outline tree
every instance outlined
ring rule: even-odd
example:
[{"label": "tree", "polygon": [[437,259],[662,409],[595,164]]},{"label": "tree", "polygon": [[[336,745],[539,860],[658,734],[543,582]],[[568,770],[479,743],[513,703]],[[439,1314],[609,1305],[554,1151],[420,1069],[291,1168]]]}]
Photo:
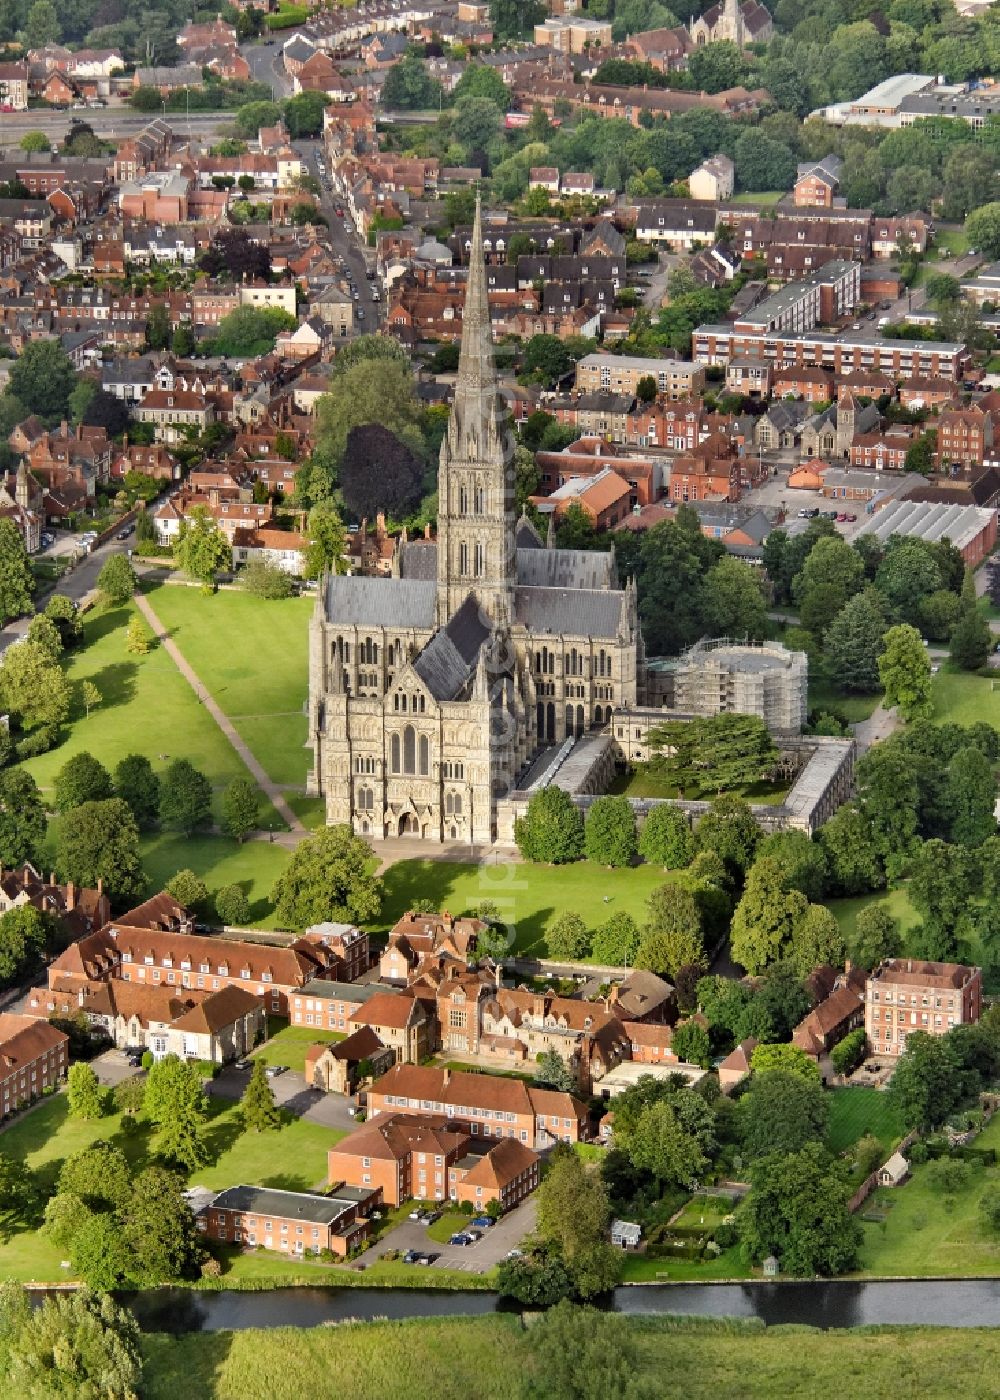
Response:
[{"label": "tree", "polygon": [[249,900],[242,886],[238,884],[231,884],[220,889],[215,897],[215,906],[218,919],[224,926],[235,927],[245,926],[251,916]]},{"label": "tree", "polygon": [[695,833],[696,848],[699,852],[709,850],[716,852],[723,861],[730,876],[735,879],[740,879],[753,860],[760,832],[748,803],[736,796],[728,795],[713,800],[708,811],[698,824]]},{"label": "tree", "polygon": [[940,1125],[952,1110],[963,1092],[959,1076],[957,1059],[948,1037],[935,1036],[923,1031],[911,1031],[907,1036],[906,1043],[886,1092],[888,1100],[898,1112],[906,1128],[918,1128],[925,1131]]},{"label": "tree", "polygon": [[80,1221],[70,1243],[69,1254],[74,1271],[89,1287],[102,1290],[115,1290],[123,1287],[128,1280],[129,1266],[128,1252],[122,1236],[119,1222],[112,1215],[90,1213]]},{"label": "tree", "polygon": [[669,720],[649,730],[650,766],[666,783],[674,786],[684,795],[697,797],[705,793],[721,794],[752,785],[777,761],[777,751],[766,725],[758,716],[728,712],[686,720]]},{"label": "tree", "polygon": [[636,396],[641,404],[648,404],[655,402],[657,395],[657,381],[653,375],[644,375],[639,378],[636,384]]},{"label": "tree", "polygon": [[370,846],[346,825],[324,827],[299,844],[283,874],[279,878],[272,893],[279,925],[296,929],[331,920],[363,925],[377,918],[381,907],[384,883],[373,873],[374,862]]},{"label": "tree", "polygon": [[149,1071],[144,1099],[144,1114],[161,1128],[156,1150],[160,1157],[193,1171],[207,1160],[207,1149],[199,1131],[204,1121],[206,1109],[200,1074],[196,1066],[182,1061],[174,1054],[153,1063]]},{"label": "tree", "polygon": [[79,616],[79,610],[76,603],[63,595],[55,594],[49,598],[45,608],[44,615],[55,624],[58,629],[64,651],[74,647],[82,640],[83,631]]},{"label": "tree", "polygon": [[593,932],[591,955],[600,964],[613,966],[634,964],[640,940],[640,931],[634,919],[624,910],[614,914]]},{"label": "tree", "polygon": [[542,1239],[558,1248],[569,1270],[576,1292],[584,1298],[608,1291],[618,1281],[619,1263],[603,1243],[611,1212],[607,1192],[599,1174],[589,1171],[573,1151],[557,1147],[551,1155],[549,1170],[537,1193],[537,1230]]},{"label": "tree", "polygon": [[810,1078],[782,1069],[770,1069],[753,1075],[749,1090],[740,1101],[740,1135],[745,1151],[753,1159],[771,1152],[795,1153],[810,1143],[824,1139],[828,1120],[828,1106],[818,1075]]},{"label": "tree", "polygon": [[627,797],[602,796],[598,798],[588,810],[584,830],[584,846],[587,859],[612,868],[628,867],[635,863],[637,847],[635,815]]},{"label": "tree", "polygon": [[711,1049],[708,1031],[698,1020],[688,1019],[677,1024],[674,1028],[671,1039],[671,1048],[681,1062],[700,1066],[707,1069],[711,1064]]},{"label": "tree", "polygon": [[11,518],[0,519],[0,625],[31,611],[34,582],[21,534]]},{"label": "tree", "polygon": [[102,695],[96,684],[88,679],[84,679],[80,685],[80,698],[85,710],[85,715],[89,718],[90,711],[101,703]]},{"label": "tree", "polygon": [[702,927],[702,914],[693,890],[676,883],[667,883],[652,892],[648,900],[649,923],[641,936],[635,959],[636,967],[673,976],[678,968],[687,964],[704,962],[705,956]]},{"label": "tree", "polygon": [[890,628],[885,634],[883,651],[878,661],[879,677],[884,690],[886,707],[896,706],[904,720],[930,716],[932,712],[930,659],[919,634],[914,627],[904,624]]},{"label": "tree", "polygon": [[864,584],[864,564],[857,552],[840,536],[826,536],[817,540],[804,560],[801,571],[792,581],[792,595],[799,602],[802,625],[819,637],[824,633],[847,602]]},{"label": "tree", "polygon": [[806,977],[815,969],[824,965],[839,967],[844,961],[846,947],[840,927],[833,913],[821,904],[810,904],[805,912],[795,925],[789,959],[792,966],[802,977]]},{"label": "tree", "polygon": [[185,758],[177,758],[169,764],[162,778],[159,811],[160,821],[165,828],[178,830],[188,837],[212,824],[212,790],[210,781]]},{"label": "tree", "polygon": [[991,202],[980,206],[972,211],[965,220],[965,229],[970,245],[975,247],[990,259],[1000,257],[1000,203]]},{"label": "tree", "polygon": [[39,789],[31,775],[21,768],[0,771],[0,864],[7,868],[23,865],[27,861],[35,862],[45,839],[47,820]]},{"label": "tree", "polygon": [[736,143],[734,154],[737,181],[741,189],[748,191],[786,190],[790,188],[795,179],[796,163],[794,154],[785,144],[754,131],[747,130]]},{"label": "tree", "polygon": [[52,659],[45,647],[30,641],[25,641],[16,646],[8,648],[0,665],[0,703],[23,730],[33,730],[48,726],[59,727],[67,717],[71,708],[72,690],[71,683],[58,663]]},{"label": "tree", "polygon": [[127,1159],[121,1151],[105,1142],[98,1141],[73,1154],[63,1164],[58,1175],[58,1195],[73,1195],[92,1211],[118,1211],[127,1201],[131,1186]]},{"label": "tree", "polygon": [[813,1142],[790,1154],[775,1150],[757,1161],[751,1171],[751,1192],[739,1214],[738,1231],[748,1255],[755,1263],[772,1254],[776,1256],[784,1273],[797,1277],[834,1276],[855,1268],[862,1239],[862,1227],[847,1207],[852,1191],[841,1166],[829,1163],[820,1144]]},{"label": "tree", "polygon": [[950,940],[956,939],[960,930],[964,929],[975,879],[970,853],[964,847],[951,845],[938,839],[932,839],[921,844],[911,863],[911,878],[908,891],[911,902],[928,924],[942,932]]},{"label": "tree", "polygon": [[351,430],[377,423],[417,454],[421,452],[423,442],[420,426],[420,407],[414,394],[413,377],[410,366],[394,357],[356,362],[331,381],[330,392],[321,396],[316,405],[316,458],[337,467],[343,458]]},{"label": "tree", "polygon": [[241,776],[232,780],[225,790],[223,796],[223,823],[226,831],[240,843],[252,831],[256,828],[259,820],[259,792],[256,785],[251,778]]},{"label": "tree", "polygon": [[950,639],[950,658],[962,670],[973,671],[982,670],[995,643],[988,620],[977,605],[972,575],[967,572],[962,594],[961,609]]},{"label": "tree", "polygon": [[288,573],[278,565],[263,558],[255,558],[243,566],[239,574],[239,585],[252,596],[267,600],[278,600],[290,597],[292,593],[292,580]]},{"label": "tree", "polygon": [[63,881],[72,880],[79,886],[94,888],[100,880],[113,902],[120,904],[143,893],[145,884],[139,853],[139,831],[129,806],[120,797],[106,800],[86,802],[67,813],[60,824],[56,844],[56,866]]},{"label": "tree", "polygon": [[215,234],[211,246],[201,255],[199,266],[213,278],[223,276],[240,281],[260,278],[266,280],[270,277],[271,267],[270,251],[264,243],[259,242],[242,229],[224,226]]},{"label": "tree", "polygon": [[129,1199],[122,1213],[123,1238],[130,1255],[129,1278],[138,1287],[153,1287],[193,1276],[203,1251],[195,1219],[182,1190],[182,1183],[176,1174],[159,1166],[150,1166],[139,1172],[132,1183]]},{"label": "tree", "polygon": [[898,957],[903,949],[899,921],[892,916],[887,907],[881,904],[873,904],[859,910],[855,925],[855,933],[851,951],[854,962],[865,971],[873,971],[883,960]]},{"label": "tree", "polygon": [[431,77],[424,62],[416,52],[411,50],[389,69],[382,92],[382,101],[387,110],[416,110],[438,108],[442,92],[440,83]]},{"label": "tree", "polygon": [[704,578],[703,601],[706,628],[710,633],[759,641],[767,635],[767,613],[758,570],[733,557],[726,557],[713,566]]},{"label": "tree", "polygon": [[692,1191],[708,1165],[708,1160],[695,1136],[687,1132],[679,1122],[672,1104],[665,1099],[648,1106],[641,1115],[631,1136],[629,1154],[634,1165],[650,1172],[661,1186],[671,1186]]},{"label": "tree", "polygon": [[756,1074],[778,1072],[800,1078],[810,1084],[820,1083],[821,1079],[818,1065],[800,1048],[791,1044],[777,1044],[761,1043],[756,1046],[751,1055],[751,1070]]},{"label": "tree", "polygon": [[105,1094],[93,1069],[81,1061],[70,1066],[67,1079],[69,1112],[71,1116],[86,1119],[96,1119],[105,1115]]},{"label": "tree", "polygon": [[584,853],[584,829],[582,815],[564,789],[551,785],[538,791],[530,798],[525,815],[515,821],[515,840],[523,857],[537,863],[562,864],[578,860]]},{"label": "tree", "polygon": [[[529,1374],[526,1378],[525,1395],[553,1400],[601,1400],[612,1393],[624,1400],[648,1400],[656,1388],[642,1373],[635,1345],[611,1316],[585,1308],[577,1307],[564,1300],[537,1317],[530,1330]],[[542,1307],[540,1298],[525,1300]]]},{"label": "tree", "polygon": [[679,869],[689,865],[694,855],[695,842],[689,819],[684,812],[666,804],[653,806],[647,815],[640,832],[638,844],[640,852],[646,862],[660,865],[667,869]]},{"label": "tree", "polygon": [[419,502],[422,493],[424,466],[416,453],[390,430],[376,422],[350,428],[339,468],[339,479],[345,505],[356,518],[373,520],[379,511],[402,516]]},{"label": "tree", "polygon": [[42,649],[52,661],[57,661],[62,654],[63,648],[61,637],[58,628],[54,622],[43,614],[32,617],[26,634],[27,640]]},{"label": "tree", "polygon": [[192,355],[196,347],[196,339],[192,329],[187,323],[181,323],[174,329],[170,346],[172,354],[178,358],[186,359]]},{"label": "tree", "polygon": [[274,1094],[266,1074],[266,1065],[264,1059],[256,1059],[253,1064],[251,1075],[240,1101],[240,1112],[245,1131],[253,1130],[258,1133],[279,1127],[281,1122],[280,1113],[276,1105]]},{"label": "tree", "polygon": [[800,891],[787,889],[783,870],[777,860],[765,857],[755,861],[748,874],[745,891],[734,912],[731,933],[732,957],[752,974],[759,973],[771,963],[781,960],[791,952],[795,928],[808,909],[808,901]]},{"label": "tree", "polygon": [[48,44],[57,44],[62,34],[62,30],[57,10],[51,0],[35,0],[27,12],[25,23],[25,41],[28,48],[43,48]]},{"label": "tree", "polygon": [[140,831],[154,830],[158,819],[160,794],[160,783],[148,758],[139,754],[128,754],[119,761],[114,773],[114,794],[126,802]]},{"label": "tree", "polygon": [[52,915],[29,904],[11,906],[0,917],[0,983],[9,985],[26,970],[39,966],[46,949],[54,944],[57,925]]},{"label": "tree", "polygon": [[486,151],[499,135],[503,117],[503,111],[490,98],[469,96],[461,99],[455,103],[451,127],[453,139],[465,148],[467,156],[479,151]]},{"label": "tree", "polygon": [[[850,1075],[857,1067],[865,1056],[867,1039],[865,1028],[861,1026],[850,1032],[832,1048],[829,1057],[836,1073],[845,1076]],[[876,1141],[877,1159],[869,1169],[869,1173],[882,1159],[881,1145]],[[863,1171],[861,1175],[866,1176],[868,1172]]]},{"label": "tree", "polygon": [[133,1400],[142,1390],[142,1359],[138,1324],[132,1314],[107,1295],[83,1290],[47,1298],[39,1308],[29,1311],[22,1325],[11,1336],[7,1349],[7,1374],[12,1393],[27,1397],[61,1395],[105,1397],[109,1400]]},{"label": "tree", "polygon": [[101,802],[113,796],[113,785],[111,776],[101,763],[87,751],[81,751],[65,763],[55,776],[54,787],[56,810],[64,813],[87,802]]},{"label": "tree", "polygon": [[192,912],[199,913],[204,911],[208,901],[208,890],[205,882],[190,869],[186,868],[178,871],[166,882],[166,889],[181,906]]},{"label": "tree", "polygon": [[102,567],[97,580],[97,587],[111,605],[120,605],[126,603],[136,592],[138,583],[134,570],[126,554],[112,554]]},{"label": "tree", "polygon": [[545,937],[550,957],[575,961],[587,957],[590,951],[590,936],[582,917],[567,910],[559,916],[550,927]]},{"label": "tree", "polygon": [[181,522],[174,547],[174,559],[189,577],[207,583],[212,583],[217,572],[232,569],[232,547],[226,535],[216,524],[213,518],[204,506],[195,506]]},{"label": "tree", "polygon": [[326,93],[306,91],[286,100],[281,108],[285,123],[292,140],[317,136],[322,132],[323,113],[327,103]]},{"label": "tree", "polygon": [[169,313],[165,302],[159,301],[152,304],[145,325],[145,343],[147,348],[153,350],[165,350],[169,344],[171,337],[171,327]]},{"label": "tree", "polygon": [[878,661],[883,649],[886,624],[880,597],[873,589],[867,589],[849,599],[833,619],[825,634],[823,645],[828,671],[836,687],[842,691],[868,694],[878,691],[880,681]]},{"label": "tree", "polygon": [[757,859],[765,857],[775,860],[783,871],[786,886],[790,889],[797,889],[811,901],[819,901],[823,897],[827,879],[827,859],[823,847],[803,832],[794,829],[773,833],[762,840],[757,849]]},{"label": "tree", "polygon": [[149,652],[151,643],[151,636],[141,616],[134,613],[130,618],[126,630],[126,650],[129,654],[144,655]]},{"label": "tree", "polygon": [[317,579],[325,572],[337,573],[343,571],[345,552],[345,531],[339,515],[331,501],[315,503],[309,513],[306,530],[308,545],[305,556],[304,576],[308,579]]},{"label": "tree", "polygon": [[957,752],[949,766],[946,790],[946,803],[951,816],[950,835],[952,841],[967,848],[978,847],[998,831],[994,813],[996,797],[996,785],[990,760],[980,750],[965,746]]},{"label": "tree", "polygon": [[19,143],[20,149],[26,153],[41,152],[51,151],[51,143],[48,136],[44,132],[37,130],[25,132]]},{"label": "tree", "polygon": [[897,539],[889,541],[884,558],[875,576],[875,586],[885,599],[888,612],[901,621],[915,626],[919,621],[922,603],[929,596],[942,588],[943,581],[937,560],[924,541],[916,539]]},{"label": "tree", "polygon": [[76,370],[57,339],[39,339],[28,342],[11,366],[9,388],[29,413],[34,413],[47,420],[57,422],[69,415],[69,397],[76,383]]},{"label": "tree", "polygon": [[576,1093],[578,1088],[576,1077],[571,1069],[556,1050],[542,1051],[537,1057],[534,1081],[541,1086],[569,1093]]}]

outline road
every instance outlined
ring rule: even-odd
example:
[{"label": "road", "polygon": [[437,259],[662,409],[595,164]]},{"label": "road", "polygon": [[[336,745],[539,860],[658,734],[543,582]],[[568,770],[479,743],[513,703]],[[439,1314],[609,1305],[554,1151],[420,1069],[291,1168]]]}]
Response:
[{"label": "road", "polygon": [[[98,136],[115,139],[139,132],[155,117],[164,113],[138,113],[126,108],[46,111],[38,109],[20,113],[4,114],[0,139],[0,148],[17,148],[25,131],[42,131],[58,144],[65,137],[73,120],[86,121]],[[211,136],[218,128],[232,125],[233,111],[221,111],[214,113],[166,113],[166,119],[179,137],[189,133],[199,138]]]},{"label": "road", "polygon": [[[110,540],[96,549],[68,572],[53,586],[36,597],[36,605],[40,611],[49,592],[57,592],[79,603],[96,587],[97,578],[103,565],[110,556],[127,551],[134,542],[134,535],[126,541],[120,541],[113,536]],[[0,629],[0,656],[16,640],[25,634],[31,619],[25,616]]]},{"label": "road", "polygon": [[383,305],[372,300],[373,283],[367,281],[365,256],[357,234],[344,229],[345,221],[350,222],[349,216],[337,216],[336,207],[343,207],[329,190],[317,165],[317,159],[324,159],[322,144],[319,140],[298,140],[292,145],[308,167],[309,172],[319,180],[321,185],[320,206],[329,223],[330,242],[336,254],[350,271],[355,293],[355,333],[368,333],[377,329]]},{"label": "road", "polygon": [[291,81],[286,74],[281,60],[282,52],[282,42],[278,38],[260,43],[248,43],[241,46],[241,52],[250,67],[252,80],[271,85],[274,99],[279,100],[292,95],[293,89]]}]

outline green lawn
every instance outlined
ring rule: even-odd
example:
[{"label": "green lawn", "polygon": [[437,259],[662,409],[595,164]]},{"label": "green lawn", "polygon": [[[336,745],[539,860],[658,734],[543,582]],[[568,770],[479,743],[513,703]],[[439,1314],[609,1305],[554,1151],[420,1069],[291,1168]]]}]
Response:
[{"label": "green lawn", "polygon": [[969,245],[968,236],[962,228],[938,228],[935,233],[932,244],[928,251],[927,258],[933,262],[935,255],[946,249],[954,256],[959,256],[968,251]]},{"label": "green lawn", "polygon": [[861,1257],[862,1271],[872,1274],[898,1276],[979,1276],[1000,1274],[1000,1240],[984,1234],[978,1215],[979,1200],[986,1186],[1000,1184],[1000,1169],[971,1167],[970,1185],[955,1198],[946,1200],[927,1181],[928,1164],[914,1167],[911,1179],[899,1188],[879,1188],[862,1209],[862,1215],[873,1209],[887,1211],[885,1221],[864,1222],[865,1237]]},{"label": "green lawn", "polygon": [[[621,771],[617,774],[609,789],[613,793],[626,795],[632,798],[676,798],[682,795],[676,786],[666,783],[660,775],[648,765],[643,764],[634,769]],[[770,783],[762,781],[740,791],[748,802],[772,805],[780,805],[789,790],[789,783]]]},{"label": "green lawn", "polygon": [[308,724],[303,709],[308,693],[308,624],[314,600],[306,597],[272,601],[259,600],[243,592],[223,590],[208,598],[198,589],[162,584],[146,589],[150,603],[187,660],[272,779],[281,784],[304,785],[311,760],[305,745]]},{"label": "green lawn", "polygon": [[830,1112],[828,1144],[832,1152],[839,1153],[851,1148],[863,1135],[872,1134],[878,1138],[887,1158],[904,1133],[904,1125],[884,1092],[866,1087],[842,1087],[830,1091],[827,1096]]},{"label": "green lawn", "polygon": [[429,1239],[440,1244],[447,1244],[451,1235],[464,1228],[469,1222],[470,1217],[465,1213],[455,1210],[448,1210],[443,1213],[440,1219],[427,1227],[427,1234]]},{"label": "green lawn", "polygon": [[[231,1184],[265,1185],[292,1190],[307,1190],[327,1184],[327,1151],[344,1133],[316,1124],[294,1119],[277,1130],[261,1133],[243,1133],[237,1103],[210,1097],[208,1121],[203,1133],[211,1155],[209,1164],[192,1175],[190,1182],[220,1189]],[[141,1169],[155,1151],[155,1131],[147,1124],[112,1114],[93,1121],[69,1117],[67,1096],[63,1093],[53,1096],[0,1132],[0,1152],[27,1164],[35,1174],[43,1195],[52,1194],[64,1160],[100,1139],[120,1148],[133,1166]],[[0,1244],[0,1278],[51,1281],[72,1276],[61,1267],[62,1256],[38,1230],[21,1230]]]},{"label": "green lawn", "polygon": [[301,1074],[304,1070],[305,1053],[311,1045],[319,1043],[334,1043],[344,1039],[344,1034],[310,1027],[285,1026],[269,1037],[266,1043],[254,1052],[252,1058],[262,1059],[268,1064],[282,1064]]},{"label": "green lawn", "polygon": [[856,723],[870,717],[882,699],[880,694],[865,696],[843,694],[821,676],[810,676],[808,691],[808,709],[822,709],[836,712],[848,723]]},{"label": "green lawn", "polygon": [[733,1246],[715,1258],[709,1257],[702,1260],[655,1258],[640,1254],[629,1254],[624,1261],[623,1282],[709,1282],[752,1278],[754,1271],[743,1259],[739,1246]]},{"label": "green lawn", "polygon": [[857,916],[861,910],[873,904],[883,905],[899,921],[904,934],[919,923],[920,918],[910,902],[905,885],[885,892],[875,893],[849,898],[832,898],[823,901],[837,919],[846,942],[850,945],[854,941]]},{"label": "green lawn", "polygon": [[430,899],[436,907],[458,915],[487,899],[498,906],[502,919],[515,926],[517,952],[545,955],[545,929],[565,910],[577,912],[592,929],[618,911],[628,911],[641,925],[646,917],[646,903],[652,890],[665,881],[663,869],[642,865],[634,868],[613,870],[584,861],[561,867],[514,863],[476,865],[415,859],[398,862],[384,871],[385,897],[378,927],[388,929],[419,899]]},{"label": "green lawn", "polygon": [[[221,791],[234,777],[247,775],[243,764],[164,650],[156,646],[144,656],[129,655],[125,648],[125,626],[135,607],[131,606],[93,612],[84,619],[84,646],[69,654],[65,667],[72,682],[91,679],[101,692],[102,702],[87,717],[79,706],[71,722],[66,740],[53,751],[27,761],[24,765],[43,789],[51,789],[55,773],[75,754],[86,749],[111,770],[124,755],[133,752],[145,755],[160,774],[174,758],[186,757],[209,778],[215,789],[216,816],[221,816]],[[280,822],[269,803],[264,805],[262,820]]]},{"label": "green lawn", "polygon": [[984,720],[1000,730],[1000,690],[994,690],[995,681],[978,674],[953,670],[949,663],[943,663],[939,672],[932,680],[932,689],[935,721],[939,723],[947,722],[967,725]]},{"label": "green lawn", "polygon": [[759,192],[744,192],[733,197],[731,202],[737,204],[772,206],[787,196],[787,191],[775,190]]},{"label": "green lawn", "polygon": [[188,839],[176,833],[159,833],[143,837],[141,845],[143,865],[150,882],[151,889],[158,890],[180,869],[189,868],[204,879],[212,894],[229,884],[240,884],[248,894],[251,907],[251,924],[263,927],[275,927],[275,922],[270,895],[274,882],[287,865],[292,853],[282,846],[264,841],[249,841],[242,844],[224,836],[200,835]]}]

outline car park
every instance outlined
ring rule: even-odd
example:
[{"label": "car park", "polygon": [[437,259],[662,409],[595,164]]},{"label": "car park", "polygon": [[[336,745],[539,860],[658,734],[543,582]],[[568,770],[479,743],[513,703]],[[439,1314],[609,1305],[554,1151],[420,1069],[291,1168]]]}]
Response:
[{"label": "car park", "polygon": [[412,1221],[422,1221],[425,1217],[425,1208],[418,1206],[411,1210],[408,1218]]}]

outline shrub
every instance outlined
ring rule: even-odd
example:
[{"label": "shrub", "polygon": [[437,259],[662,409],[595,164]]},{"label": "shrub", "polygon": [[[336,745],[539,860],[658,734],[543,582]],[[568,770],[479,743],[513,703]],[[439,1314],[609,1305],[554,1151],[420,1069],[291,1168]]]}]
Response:
[{"label": "shrub", "polygon": [[866,1043],[866,1033],[862,1026],[852,1031],[832,1049],[830,1057],[834,1068],[839,1075],[849,1075],[864,1059]]}]

